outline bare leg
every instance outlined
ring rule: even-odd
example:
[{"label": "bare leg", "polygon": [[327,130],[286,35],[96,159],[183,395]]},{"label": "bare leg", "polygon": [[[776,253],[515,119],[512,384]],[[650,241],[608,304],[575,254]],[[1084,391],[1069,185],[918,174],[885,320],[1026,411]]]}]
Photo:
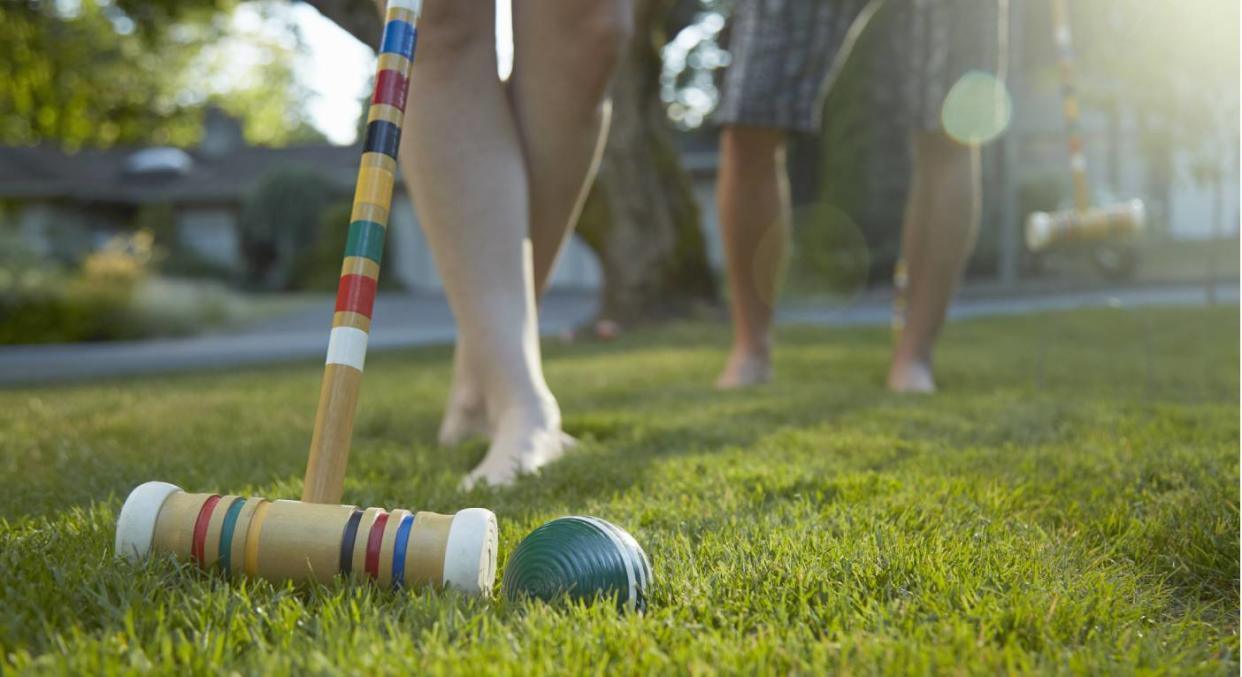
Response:
[{"label": "bare leg", "polygon": [[418,55],[411,76],[412,95],[405,122],[411,142],[403,145],[400,161],[418,208],[459,329],[477,364],[494,439],[483,462],[466,479],[502,484],[558,458],[562,452],[559,407],[544,381],[540,360],[530,249],[526,169],[508,101],[496,75],[493,4],[483,3],[465,5],[447,0],[430,0],[424,6]]},{"label": "bare leg", "polygon": [[[508,88],[526,164],[529,187],[530,229],[536,295],[542,293],[557,258],[577,220],[603,150],[609,116],[605,92],[622,47],[629,34],[631,11],[629,0],[577,0],[573,2],[517,2],[513,7],[515,61]],[[454,383],[439,436],[441,444],[452,445],[476,435],[486,435],[486,413],[470,344],[459,342],[455,355]]]},{"label": "bare leg", "polygon": [[530,176],[531,235],[537,293],[542,293],[561,249],[575,226],[604,149],[610,113],[606,99],[607,89],[622,49],[631,32],[632,10],[630,0],[563,0],[559,2],[515,2],[513,8],[514,36],[514,68],[510,83],[511,97]]},{"label": "bare leg", "polygon": [[967,260],[974,247],[980,216],[980,189],[978,147],[963,145],[940,133],[920,133],[914,139],[915,168],[903,227],[902,250],[909,281],[905,324],[897,343],[887,382],[890,389],[897,392],[934,392],[935,386],[932,369],[933,349]]},{"label": "bare leg", "polygon": [[444,446],[455,446],[475,437],[488,435],[487,417],[481,376],[478,372],[478,365],[467,345],[465,337],[459,334],[454,351],[452,383],[438,434],[438,442]]},{"label": "bare leg", "polygon": [[770,380],[773,311],[788,242],[790,201],[785,162],[785,137],[781,130],[729,126],[722,130],[717,195],[720,224],[726,255],[734,343],[727,363],[717,382],[717,387],[724,389],[756,385]]}]

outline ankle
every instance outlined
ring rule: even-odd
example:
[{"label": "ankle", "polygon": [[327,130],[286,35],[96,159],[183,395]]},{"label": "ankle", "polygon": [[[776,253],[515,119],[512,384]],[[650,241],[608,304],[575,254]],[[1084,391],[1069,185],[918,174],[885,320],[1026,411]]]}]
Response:
[{"label": "ankle", "polygon": [[485,399],[482,391],[476,388],[468,387],[455,387],[449,392],[448,403],[449,407],[473,411],[483,409],[485,404]]},{"label": "ankle", "polygon": [[765,361],[770,360],[772,351],[772,342],[768,337],[760,340],[736,341],[733,344],[730,353],[731,358],[734,358]]},{"label": "ankle", "polygon": [[936,391],[935,379],[929,362],[914,360],[904,362],[894,359],[889,371],[887,382],[888,387],[891,391],[901,393],[931,393]]},{"label": "ankle", "polygon": [[893,354],[893,363],[903,365],[910,364],[931,365],[933,354],[933,346],[925,342],[918,342],[909,340],[908,335],[903,335]]},{"label": "ankle", "polygon": [[561,425],[561,415],[559,404],[550,391],[543,389],[513,397],[507,397],[502,405],[498,406],[495,411],[488,411],[492,426],[497,429],[505,428],[559,430]]}]

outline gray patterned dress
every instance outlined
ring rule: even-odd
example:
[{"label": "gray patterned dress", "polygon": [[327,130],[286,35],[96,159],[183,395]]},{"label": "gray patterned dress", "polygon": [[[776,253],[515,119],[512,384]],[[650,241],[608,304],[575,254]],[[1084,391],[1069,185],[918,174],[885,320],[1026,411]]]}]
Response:
[{"label": "gray patterned dress", "polygon": [[[716,121],[721,124],[775,128],[798,132],[818,132],[824,99],[832,76],[844,62],[855,39],[862,30],[880,30],[881,58],[894,59],[901,65],[902,79],[897,82],[877,82],[874,86],[895,88],[892,97],[911,131],[935,131],[941,129],[941,105],[951,87],[968,71],[977,70],[998,75],[998,0],[737,0],[730,43],[732,62],[727,71]],[[875,12],[877,20],[868,23],[866,18]]]}]

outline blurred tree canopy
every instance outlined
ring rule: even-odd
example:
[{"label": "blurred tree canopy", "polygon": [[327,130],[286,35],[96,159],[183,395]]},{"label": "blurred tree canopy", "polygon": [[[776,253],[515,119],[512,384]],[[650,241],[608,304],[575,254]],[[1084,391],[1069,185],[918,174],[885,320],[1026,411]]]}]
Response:
[{"label": "blurred tree canopy", "polygon": [[[1139,129],[1139,144],[1149,164],[1146,193],[1160,205],[1170,204],[1173,181],[1182,178],[1202,183],[1222,180],[1228,167],[1237,162],[1239,101],[1239,0],[1144,0],[1140,3],[1120,3],[1108,0],[1087,0],[1073,3],[1075,50],[1081,55],[1083,78],[1080,88],[1085,105],[1103,108],[1115,117],[1120,110],[1134,111]],[[1190,164],[1190,175],[1177,177],[1177,159],[1179,155]]]},{"label": "blurred tree canopy", "polygon": [[[271,145],[322,138],[305,119],[303,102],[307,95],[294,76],[291,57],[299,47],[298,41],[233,21],[237,0],[11,0],[0,4],[0,144],[17,145],[53,143],[69,148],[123,144],[162,144],[184,146],[194,143],[201,132],[201,112],[212,103],[243,119],[248,142]],[[251,67],[239,70],[238,59],[229,59],[234,50],[246,50]],[[281,5],[258,3],[259,15],[281,11]]]},{"label": "blurred tree canopy", "polygon": [[1239,3],[1235,0],[1145,0],[1141,3],[1120,3],[1109,0],[1092,0],[1074,3],[1074,44],[1084,63],[1083,99],[1107,105],[1115,100],[1143,113],[1150,132],[1166,134],[1171,142],[1191,149],[1219,142],[1223,136],[1237,135],[1239,72]]}]

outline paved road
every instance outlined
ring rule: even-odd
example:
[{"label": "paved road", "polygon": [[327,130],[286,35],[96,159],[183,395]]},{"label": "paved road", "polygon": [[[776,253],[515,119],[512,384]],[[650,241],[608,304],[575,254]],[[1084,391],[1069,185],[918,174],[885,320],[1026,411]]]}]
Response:
[{"label": "paved road", "polygon": [[[324,356],[333,303],[326,299],[323,304],[231,333],[210,334],[191,338],[109,343],[0,347],[0,385],[47,383],[162,372],[211,369],[316,358]],[[1144,288],[1006,295],[984,288],[967,289],[951,311],[953,318],[1016,314],[1105,306],[1196,305],[1206,302],[1203,286],[1168,286]],[[442,297],[381,294],[376,305],[376,325],[368,346],[372,351],[450,343],[455,334],[451,313]],[[868,292],[846,306],[820,302],[790,304],[777,310],[780,324],[807,324],[829,326],[885,325],[890,321],[890,299],[887,292]],[[584,323],[596,312],[594,295],[556,293],[544,299],[540,320],[543,335],[558,334]],[[1239,290],[1236,281],[1218,286],[1217,302],[1237,304]]]},{"label": "paved road", "polygon": [[[332,320],[334,299],[327,299],[319,305],[237,331],[185,338],[99,343],[38,345],[0,348],[0,385],[56,382],[174,371],[200,370],[320,358],[326,354],[328,333]],[[368,342],[369,351],[450,343],[455,339],[455,328],[450,310],[443,297],[380,293],[374,309],[375,323]],[[595,295],[579,294],[552,294],[544,299],[540,330],[546,335],[561,333],[588,320],[595,311]]]},{"label": "paved road", "polygon": [[[1060,290],[1012,295],[1002,294],[991,288],[966,289],[950,309],[950,319],[962,319],[985,316],[1025,314],[1093,307],[1131,307],[1169,305],[1200,305],[1206,303],[1206,289],[1201,284],[1073,291]],[[888,324],[891,319],[891,298],[888,294],[878,295],[869,293],[857,302],[847,305],[803,303],[787,305],[778,309],[778,323],[792,325],[804,324],[827,326],[863,326]],[[1216,285],[1216,303],[1239,304],[1239,285],[1235,282]]]}]

